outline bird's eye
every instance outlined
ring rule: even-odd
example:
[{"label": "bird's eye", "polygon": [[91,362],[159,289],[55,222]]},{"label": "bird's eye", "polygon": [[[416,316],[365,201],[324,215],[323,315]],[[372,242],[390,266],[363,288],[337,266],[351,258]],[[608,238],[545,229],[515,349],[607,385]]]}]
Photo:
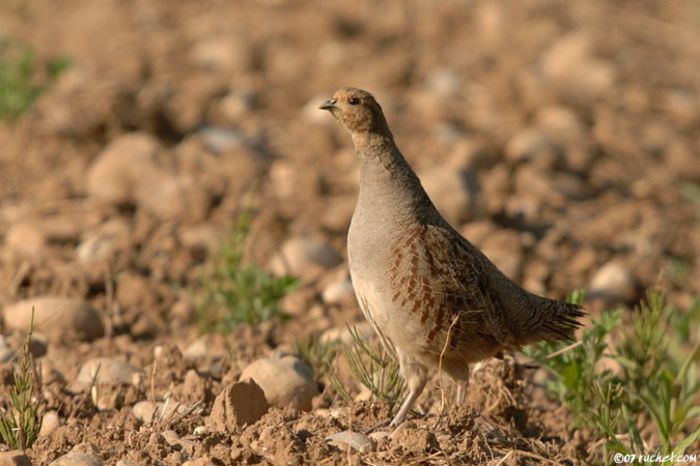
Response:
[{"label": "bird's eye", "polygon": [[352,97],[348,99],[348,103],[351,105],[357,105],[360,103],[360,99],[356,97]]}]

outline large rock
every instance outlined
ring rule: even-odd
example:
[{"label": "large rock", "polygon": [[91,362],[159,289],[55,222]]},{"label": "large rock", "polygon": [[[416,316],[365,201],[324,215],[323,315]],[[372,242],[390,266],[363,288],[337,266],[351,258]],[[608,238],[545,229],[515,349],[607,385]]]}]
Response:
[{"label": "large rock", "polygon": [[50,341],[69,341],[74,340],[91,341],[104,335],[104,328],[98,312],[87,303],[79,300],[60,297],[45,296],[25,300],[5,306],[3,310],[3,316],[5,324],[9,329],[24,331],[28,330],[31,322],[32,308],[34,308],[34,329],[43,335]]},{"label": "large rock", "polygon": [[212,430],[220,432],[232,432],[238,427],[253,424],[267,412],[269,405],[263,391],[254,380],[250,379],[234,383],[226,387],[215,399],[208,422]]},{"label": "large rock", "polygon": [[270,357],[257,360],[245,368],[240,377],[241,382],[251,378],[262,389],[269,404],[278,407],[290,407],[306,411],[311,410],[313,397],[318,394],[318,387],[314,381],[312,369],[304,362],[296,356],[276,354]]}]

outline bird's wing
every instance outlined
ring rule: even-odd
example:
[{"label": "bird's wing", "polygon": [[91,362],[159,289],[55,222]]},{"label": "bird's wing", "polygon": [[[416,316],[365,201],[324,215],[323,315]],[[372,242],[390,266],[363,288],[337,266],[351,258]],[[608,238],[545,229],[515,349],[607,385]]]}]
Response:
[{"label": "bird's wing", "polygon": [[410,313],[419,315],[421,322],[430,329],[427,334],[428,343],[434,346],[434,342],[443,342],[446,334],[450,335],[449,346],[455,347],[470,340],[487,339],[504,346],[509,346],[511,338],[500,301],[489,285],[488,259],[466,240],[449,227],[430,225],[420,225],[406,230],[392,250],[394,260],[391,268],[392,300]]}]

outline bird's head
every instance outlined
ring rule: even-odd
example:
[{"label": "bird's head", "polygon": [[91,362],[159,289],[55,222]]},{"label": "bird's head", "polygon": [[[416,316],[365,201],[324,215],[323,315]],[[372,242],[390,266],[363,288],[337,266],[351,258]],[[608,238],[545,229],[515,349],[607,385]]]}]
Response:
[{"label": "bird's head", "polygon": [[381,108],[372,95],[368,92],[361,89],[346,87],[337,91],[332,98],[323,103],[319,109],[327,110],[352,134],[368,133],[383,134],[390,135],[389,129]]}]

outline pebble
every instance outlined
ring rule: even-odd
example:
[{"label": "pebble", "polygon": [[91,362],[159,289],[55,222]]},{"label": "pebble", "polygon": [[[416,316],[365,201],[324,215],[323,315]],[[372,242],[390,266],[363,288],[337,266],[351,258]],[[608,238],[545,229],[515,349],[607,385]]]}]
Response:
[{"label": "pebble", "polygon": [[104,463],[103,459],[99,456],[99,453],[95,447],[86,443],[82,443],[77,445],[68,453],[49,463],[49,466],[102,466]]},{"label": "pebble", "polygon": [[132,202],[134,198],[135,189],[144,171],[155,171],[154,157],[160,146],[159,142],[152,136],[145,133],[131,133],[122,136],[111,142],[97,157],[87,172],[87,192],[94,198],[104,203],[116,205]]},{"label": "pebble", "polygon": [[199,41],[194,44],[190,51],[190,59],[196,65],[204,69],[221,73],[225,73],[237,70],[242,70],[246,69],[250,56],[250,52],[243,42],[234,40],[229,36],[224,36],[220,37],[210,37]]},{"label": "pebble", "polygon": [[290,407],[304,411],[310,411],[312,407],[312,400],[319,392],[313,376],[313,371],[307,364],[297,357],[292,355],[282,355],[278,353],[266,358],[260,359],[252,363],[243,370],[239,380],[253,379],[263,391],[270,406],[279,407]]},{"label": "pebble", "polygon": [[610,89],[616,78],[616,72],[611,63],[594,56],[593,41],[589,35],[584,33],[573,32],[557,41],[545,52],[542,62],[542,70],[547,78],[571,92],[579,95],[592,97],[603,94]]},{"label": "pebble", "polygon": [[28,331],[31,322],[32,308],[34,308],[34,329],[42,334],[51,342],[63,342],[72,340],[85,341],[91,341],[104,335],[104,328],[99,313],[87,303],[76,299],[52,296],[45,296],[28,299],[5,306],[2,313],[6,327],[13,330]]},{"label": "pebble", "polygon": [[427,78],[427,86],[431,93],[436,96],[442,98],[447,98],[456,96],[460,92],[461,84],[460,75],[450,69],[444,68],[438,68],[430,73]]},{"label": "pebble", "polygon": [[359,433],[347,430],[345,431],[339,432],[326,437],[325,440],[330,443],[330,444],[340,448],[347,448],[348,444],[353,449],[358,451],[371,449],[374,443],[371,438]]},{"label": "pebble", "polygon": [[46,245],[47,239],[39,226],[32,222],[20,222],[12,225],[7,231],[5,235],[5,244],[9,249],[29,258],[37,259],[42,257]]},{"label": "pebble", "polygon": [[0,452],[0,466],[32,466],[32,461],[21,451],[17,450],[8,451]]},{"label": "pebble", "polygon": [[126,221],[119,219],[113,219],[100,226],[97,230],[87,234],[76,249],[76,256],[80,262],[87,263],[104,260],[112,258],[117,250],[128,247],[129,242],[129,238],[132,232],[132,228]]},{"label": "pebble", "polygon": [[140,371],[128,363],[118,359],[105,357],[98,357],[85,362],[81,367],[77,378],[77,382],[83,384],[93,384],[93,378],[97,384],[132,384],[140,380]]},{"label": "pebble", "polygon": [[221,99],[216,106],[227,122],[232,123],[238,122],[256,107],[256,98],[255,93],[243,91],[232,91]]},{"label": "pebble", "polygon": [[43,415],[39,435],[39,437],[44,437],[48,436],[59,427],[60,423],[59,416],[57,412],[53,410],[49,410]]},{"label": "pebble", "polygon": [[341,263],[342,259],[337,253],[328,243],[316,236],[305,235],[292,238],[284,242],[280,250],[272,259],[270,263],[270,268],[272,272],[278,275],[289,274],[307,279],[311,279],[324,270],[331,268]]},{"label": "pebble", "polygon": [[206,455],[199,458],[189,460],[184,463],[183,462],[183,466],[217,466],[221,463],[217,462],[219,461],[215,462],[210,456]]},{"label": "pebble", "polygon": [[527,162],[543,168],[553,168],[559,161],[560,155],[556,145],[546,132],[538,128],[526,128],[515,134],[508,142],[505,148],[505,155],[507,160],[512,164]]},{"label": "pebble", "polygon": [[379,442],[389,437],[391,433],[392,432],[386,431],[376,431],[369,434],[368,437],[376,442]]},{"label": "pebble", "polygon": [[155,415],[159,408],[162,408],[162,403],[152,402],[154,401],[143,400],[145,401],[140,401],[135,404],[132,409],[132,413],[136,419],[148,425],[152,423]]},{"label": "pebble", "polygon": [[5,335],[0,335],[0,363],[6,363],[11,361],[15,358],[16,354],[10,344],[8,337],[4,336]]},{"label": "pebble", "polygon": [[217,154],[241,147],[244,143],[243,139],[239,133],[235,131],[223,128],[210,126],[206,126],[197,132],[205,147],[210,151]]},{"label": "pebble", "polygon": [[191,361],[195,361],[206,357],[208,351],[207,336],[202,336],[196,340],[186,348],[183,352],[184,358]]},{"label": "pebble", "polygon": [[215,399],[208,422],[213,431],[222,432],[232,432],[238,427],[242,427],[246,425],[252,425],[266,413],[269,407],[265,394],[261,388],[254,380],[245,380],[228,385]]},{"label": "pebble", "polygon": [[474,172],[465,168],[448,165],[439,165],[422,171],[419,175],[424,188],[444,218],[452,225],[460,225],[475,218],[478,213],[478,198],[480,190],[477,178]]},{"label": "pebble", "polygon": [[354,289],[350,279],[347,275],[327,285],[322,292],[321,296],[325,304],[340,304],[354,297]]},{"label": "pebble", "polygon": [[607,305],[632,302],[637,297],[636,281],[631,271],[624,264],[614,260],[607,263],[596,272],[590,282],[588,297],[592,299],[602,299]]},{"label": "pebble", "polygon": [[[324,343],[333,342],[339,342],[345,344],[352,344],[353,340],[352,336],[347,326],[343,325],[329,329],[323,332],[320,337],[320,341]],[[361,321],[361,322],[354,324],[354,329],[357,330],[358,334],[367,339],[376,335],[370,323],[365,320]]]}]

